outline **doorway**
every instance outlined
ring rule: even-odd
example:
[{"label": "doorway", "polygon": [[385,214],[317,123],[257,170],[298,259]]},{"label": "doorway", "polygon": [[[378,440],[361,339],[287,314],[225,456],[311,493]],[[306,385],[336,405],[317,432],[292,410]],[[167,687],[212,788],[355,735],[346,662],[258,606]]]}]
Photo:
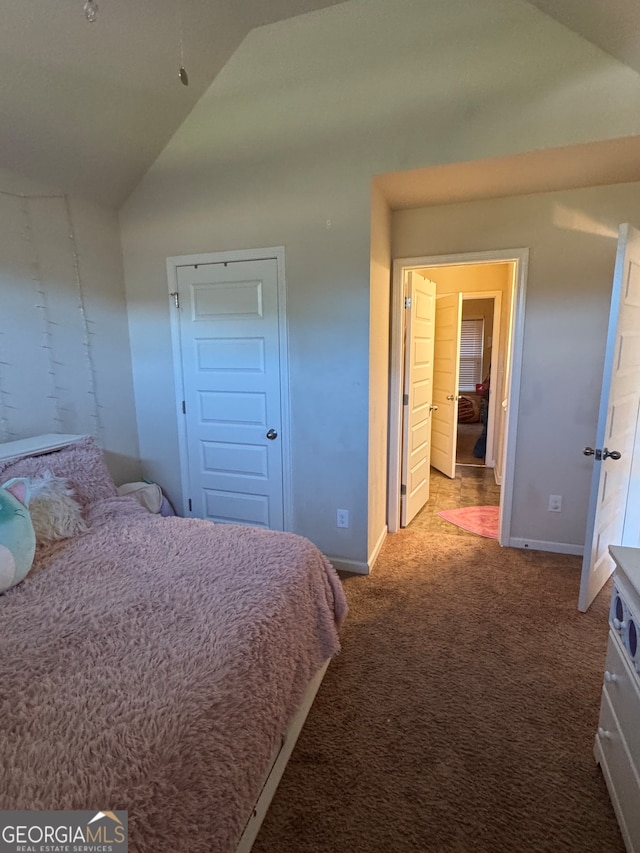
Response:
[{"label": "doorway", "polygon": [[169,290],[174,305],[171,320],[177,408],[182,414],[179,423],[180,462],[183,492],[182,515],[278,530],[291,530],[292,509],[291,505],[287,343],[284,266],[284,249],[277,247],[271,249],[221,252],[167,258]]},{"label": "doorway", "polygon": [[[502,358],[491,358],[490,385],[495,390],[487,402],[487,457],[494,469],[496,482],[501,485],[499,537],[500,544],[509,545],[511,522],[511,500],[513,489],[513,473],[522,351],[522,338],[528,250],[522,249],[446,256],[398,259],[393,263],[390,381],[388,508],[388,532],[396,532],[400,526],[401,461],[403,457],[402,434],[403,377],[405,318],[404,282],[407,271],[414,270],[436,282],[440,289],[438,297],[457,292],[461,308],[463,295],[469,299],[481,296],[494,299],[494,324],[496,310],[502,311],[502,319],[498,318],[497,327],[501,329]],[[487,289],[486,275],[495,265],[508,266],[508,283],[504,289]],[[448,403],[456,408],[447,421],[456,423],[460,393],[457,387],[445,396]],[[455,471],[455,435],[452,450],[451,470]],[[437,351],[434,360],[434,375],[437,371]],[[458,374],[456,369],[455,380],[457,386]],[[484,275],[485,284],[479,284]]]},{"label": "doorway", "polygon": [[496,296],[479,294],[467,297],[463,295],[460,337],[459,394],[455,460],[456,466],[494,467],[494,450],[491,438],[495,433],[493,411],[490,407],[491,391],[490,373],[492,362],[500,363],[501,356],[499,344],[499,302],[501,294]]}]

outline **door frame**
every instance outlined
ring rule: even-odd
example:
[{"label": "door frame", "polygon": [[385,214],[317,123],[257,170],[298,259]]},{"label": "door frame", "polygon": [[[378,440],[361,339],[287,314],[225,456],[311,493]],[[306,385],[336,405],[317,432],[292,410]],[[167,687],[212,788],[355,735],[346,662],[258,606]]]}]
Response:
[{"label": "door frame", "polygon": [[177,268],[184,266],[249,261],[276,260],[277,270],[278,317],[281,411],[281,430],[280,434],[282,453],[283,518],[285,531],[293,531],[292,479],[288,344],[288,329],[286,305],[285,246],[202,253],[167,257],[166,265],[170,306],[170,319],[178,441],[181,486],[182,492],[182,516],[188,516],[189,474],[186,417],[183,413],[184,383],[179,313],[175,309],[174,297],[178,292]]},{"label": "door frame", "polygon": [[513,489],[523,347],[527,274],[529,253],[528,248],[511,249],[394,259],[392,267],[391,302],[389,408],[389,427],[387,511],[388,531],[393,534],[399,530],[400,518],[399,500],[402,447],[402,378],[404,323],[404,298],[403,277],[405,270],[447,266],[466,266],[514,262],[510,324],[511,334],[507,346],[506,359],[510,365],[507,397],[508,403],[505,434],[503,474],[501,489],[499,540],[500,545],[510,545]]},{"label": "door frame", "polygon": [[[471,300],[493,299],[493,329],[492,358],[490,372],[490,387],[496,388],[498,370],[497,365],[502,355],[499,333],[495,335],[495,330],[500,328],[502,313],[502,291],[481,291],[473,292],[463,291],[462,295],[464,311],[464,302]],[[495,393],[490,399],[487,421],[486,445],[491,448],[491,456],[485,456],[485,467],[495,468],[495,455],[493,451],[494,434],[499,412],[499,403]]]}]

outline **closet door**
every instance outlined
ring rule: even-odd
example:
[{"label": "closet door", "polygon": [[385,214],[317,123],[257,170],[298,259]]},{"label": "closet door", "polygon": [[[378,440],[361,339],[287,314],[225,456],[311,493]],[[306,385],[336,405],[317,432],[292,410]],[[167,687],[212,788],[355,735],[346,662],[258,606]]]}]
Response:
[{"label": "closet door", "polygon": [[218,522],[236,523],[284,530],[280,347],[279,334],[278,267],[276,258],[179,266],[177,272],[180,325],[180,343],[188,460],[188,514]]}]

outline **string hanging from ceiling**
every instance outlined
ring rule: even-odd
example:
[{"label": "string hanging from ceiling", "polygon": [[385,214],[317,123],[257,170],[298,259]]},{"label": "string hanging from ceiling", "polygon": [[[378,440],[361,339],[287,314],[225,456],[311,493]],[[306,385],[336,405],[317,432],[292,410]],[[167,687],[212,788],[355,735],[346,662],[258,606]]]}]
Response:
[{"label": "string hanging from ceiling", "polygon": [[[41,336],[40,348],[46,351],[49,392],[46,396],[52,403],[52,412],[48,417],[56,431],[89,432],[100,441],[105,441],[101,413],[102,406],[98,402],[95,361],[91,339],[91,322],[87,315],[85,300],[85,288],[81,275],[79,254],[68,196],[64,194],[30,195],[0,190],[0,195],[19,200],[26,243],[29,247],[30,257],[26,263],[29,277],[34,287],[34,308],[40,312],[40,330],[28,329],[32,334]],[[73,279],[67,283],[75,289],[75,300],[80,319],[79,328],[86,372],[86,393],[90,399],[84,418],[79,422],[72,419],[71,413],[66,413],[69,422],[65,422],[64,396],[71,390],[63,385],[60,378],[72,365],[63,363],[56,355],[56,340],[69,333],[55,319],[34,231],[33,206],[38,200],[62,200],[61,220],[57,223],[67,232]],[[10,390],[12,378],[14,383],[17,375],[19,385],[24,375],[24,364],[20,365],[9,357],[12,349],[7,339],[9,329],[0,329],[0,431],[4,440],[20,437],[21,431],[14,429],[13,421],[21,414],[14,398],[15,392]],[[82,392],[73,388],[76,399]],[[20,286],[17,280],[12,286]]]},{"label": "string hanging from ceiling", "polygon": [[183,25],[183,19],[182,0],[177,0],[179,25],[179,37],[180,59],[180,63],[178,76],[182,84],[185,86],[189,86],[189,77],[184,65],[184,48]]},{"label": "string hanging from ceiling", "polygon": [[[181,0],[177,0],[177,5],[179,32],[179,46],[180,60],[178,76],[184,86],[189,86],[189,76],[184,63],[183,15],[182,4]],[[87,21],[92,23],[97,20],[99,8],[97,0],[85,0],[83,7],[84,14]]]},{"label": "string hanging from ceiling", "polygon": [[78,306],[82,322],[83,340],[83,347],[85,351],[89,376],[89,385],[87,392],[93,400],[92,412],[95,428],[92,434],[100,440],[104,439],[100,413],[101,407],[98,402],[95,364],[92,351],[90,338],[92,334],[90,327],[90,322],[87,316],[84,290],[80,270],[79,256],[74,229],[70,203],[68,195],[63,195],[69,233],[69,238],[72,257]]},{"label": "string hanging from ceiling", "polygon": [[92,23],[96,21],[99,9],[98,5],[97,0],[86,0],[83,7],[85,17],[88,21]]},{"label": "string hanging from ceiling", "polygon": [[30,246],[32,256],[30,260],[31,274],[37,297],[35,306],[41,313],[43,323],[41,348],[46,350],[49,364],[48,369],[49,381],[51,386],[50,393],[47,398],[52,401],[54,412],[52,418],[55,428],[54,432],[64,432],[61,402],[61,395],[64,389],[58,385],[54,352],[53,322],[46,290],[43,285],[41,266],[33,230],[28,198],[22,196],[21,204],[28,245]]}]

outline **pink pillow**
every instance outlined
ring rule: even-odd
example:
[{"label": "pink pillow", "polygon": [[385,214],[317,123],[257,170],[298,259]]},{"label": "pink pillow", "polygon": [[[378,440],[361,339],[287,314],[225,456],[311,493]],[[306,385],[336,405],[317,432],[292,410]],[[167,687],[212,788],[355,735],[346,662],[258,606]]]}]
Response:
[{"label": "pink pillow", "polygon": [[30,455],[7,461],[0,462],[0,483],[13,477],[40,478],[46,470],[57,477],[65,478],[75,493],[75,498],[83,508],[94,502],[117,496],[117,490],[107,468],[102,451],[92,437],[85,437],[59,450],[46,454],[34,456]]}]

